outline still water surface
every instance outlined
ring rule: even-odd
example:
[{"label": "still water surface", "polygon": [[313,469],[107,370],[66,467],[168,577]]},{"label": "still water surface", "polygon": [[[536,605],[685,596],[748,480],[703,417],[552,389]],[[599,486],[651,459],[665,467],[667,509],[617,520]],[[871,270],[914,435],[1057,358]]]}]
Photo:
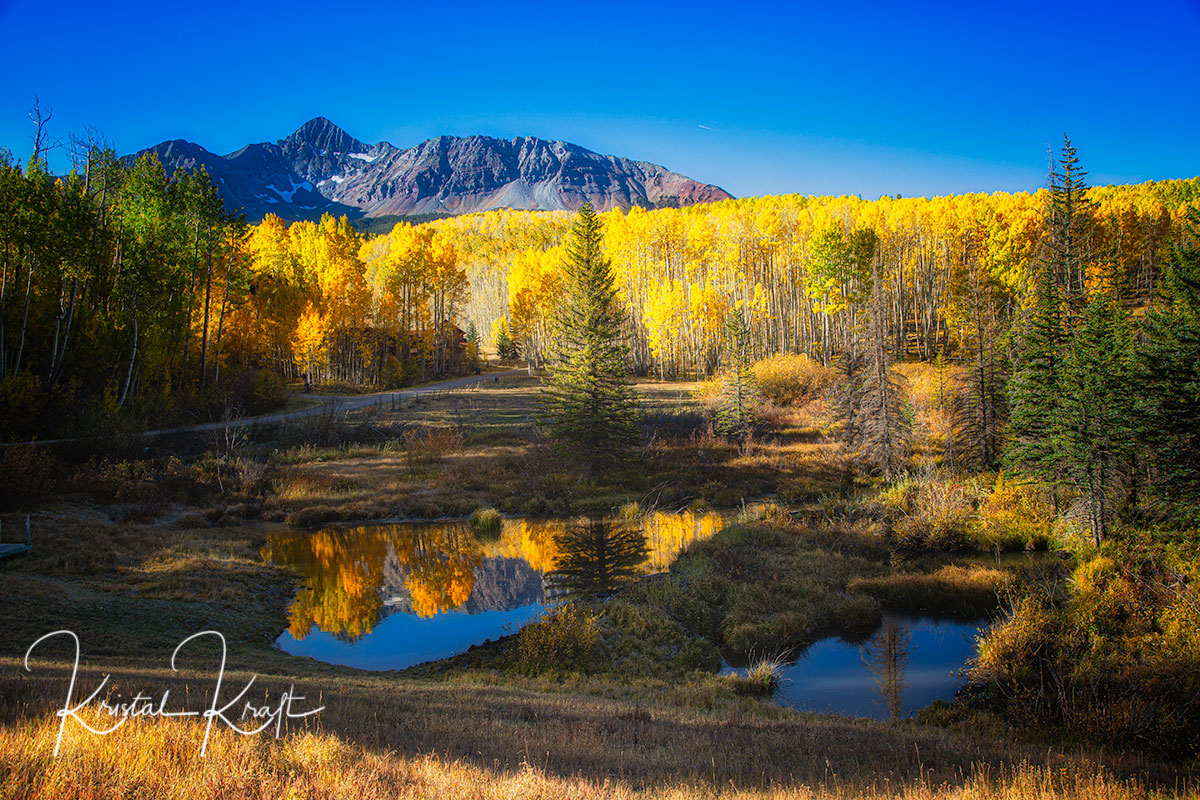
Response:
[{"label": "still water surface", "polygon": [[445,521],[363,525],[275,535],[263,549],[263,556],[302,575],[301,587],[289,611],[289,627],[276,642],[285,652],[371,670],[399,669],[461,653],[471,646],[515,631],[540,613],[557,592],[600,593],[611,590],[619,579],[632,574],[662,572],[690,542],[710,537],[725,524],[721,513],[653,513],[626,525],[577,526],[565,520],[504,519],[501,535],[493,540],[479,539],[464,521]]},{"label": "still water surface", "polygon": [[[797,660],[781,667],[781,685],[776,696],[777,702],[802,710],[887,719],[907,718],[936,700],[950,700],[965,682],[959,672],[975,653],[975,639],[980,631],[980,623],[885,614],[881,626],[863,643],[849,642],[836,637],[820,640],[802,652]],[[745,668],[727,667],[722,671],[745,673]]]},{"label": "still water surface", "polygon": [[[578,524],[563,520],[507,519],[496,539],[479,539],[464,521],[442,521],[350,526],[275,535],[263,549],[263,556],[302,575],[301,587],[289,611],[289,626],[276,642],[287,653],[369,670],[401,669],[461,653],[470,647],[515,631],[539,615],[559,593],[604,595],[630,576],[663,571],[689,543],[712,536],[727,520],[720,513],[653,513],[635,522]],[[861,643],[833,637],[818,641],[782,668],[777,701],[798,709],[886,719],[907,717],[937,699],[949,700],[964,682],[958,673],[973,655],[979,623],[885,615],[879,630]],[[745,669],[725,666],[726,673]]]}]

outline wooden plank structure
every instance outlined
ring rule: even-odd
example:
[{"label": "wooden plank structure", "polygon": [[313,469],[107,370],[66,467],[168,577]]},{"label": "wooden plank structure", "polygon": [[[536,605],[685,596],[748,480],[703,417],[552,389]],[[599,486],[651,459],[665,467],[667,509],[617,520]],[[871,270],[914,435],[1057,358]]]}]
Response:
[{"label": "wooden plank structure", "polygon": [[[27,516],[25,520],[25,538],[24,543],[4,543],[0,540],[0,558],[19,555],[31,551],[30,518]],[[3,530],[0,530],[1,535]]]}]

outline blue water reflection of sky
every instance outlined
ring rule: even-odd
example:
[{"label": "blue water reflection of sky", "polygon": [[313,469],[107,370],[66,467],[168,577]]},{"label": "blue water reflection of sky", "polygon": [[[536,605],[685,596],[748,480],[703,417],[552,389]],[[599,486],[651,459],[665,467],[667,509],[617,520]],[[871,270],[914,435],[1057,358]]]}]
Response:
[{"label": "blue water reflection of sky", "polygon": [[474,644],[515,632],[542,612],[544,605],[532,604],[511,610],[474,613],[450,612],[423,619],[414,614],[395,613],[382,619],[369,635],[354,642],[343,641],[315,627],[303,640],[296,640],[287,630],[276,640],[281,649],[292,655],[307,656],[326,662],[370,670],[400,669],[462,653]]},{"label": "blue water reflection of sky", "polygon": [[[776,696],[777,702],[797,709],[885,719],[889,718],[889,709],[879,690],[874,676],[864,663],[860,646],[837,638],[829,638],[817,642],[805,651],[795,663],[784,666],[781,671],[782,685]],[[936,700],[950,700],[966,681],[958,673],[975,654],[974,638],[979,634],[979,623],[888,616],[909,632],[908,661],[903,670],[902,717],[910,716]],[[726,667],[725,672],[735,671],[744,673],[746,669]]]}]

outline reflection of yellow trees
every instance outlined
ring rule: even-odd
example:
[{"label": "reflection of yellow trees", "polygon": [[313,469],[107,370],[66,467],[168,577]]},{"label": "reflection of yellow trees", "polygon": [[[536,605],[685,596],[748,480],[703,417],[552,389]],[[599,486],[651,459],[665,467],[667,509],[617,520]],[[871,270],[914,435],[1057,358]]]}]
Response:
[{"label": "reflection of yellow trees", "polygon": [[467,601],[475,584],[475,569],[482,563],[482,555],[473,537],[463,524],[408,526],[407,535],[395,536],[395,552],[398,562],[405,571],[405,584],[411,596],[413,611],[422,618],[432,617],[439,613],[456,609]]},{"label": "reflection of yellow trees", "polygon": [[303,584],[289,611],[289,631],[296,640],[306,637],[313,626],[338,636],[358,638],[370,632],[378,620],[382,605],[383,567],[390,552],[405,574],[405,584],[411,594],[414,612],[425,618],[463,605],[474,587],[474,570],[482,560],[480,551],[462,525],[384,525],[279,535],[272,538],[263,551],[264,557],[301,574]]},{"label": "reflection of yellow trees", "polygon": [[[709,538],[721,528],[723,523],[721,515],[716,513],[695,513],[687,511],[680,513],[655,512],[641,517],[641,524],[648,543],[649,551],[646,567],[652,571],[660,571],[667,568],[682,550],[693,541]],[[535,570],[546,573],[555,571],[560,553],[557,542],[569,526],[567,522],[558,520],[505,520],[502,536],[495,542],[487,544],[486,555],[490,557],[513,557],[525,559]]]},{"label": "reflection of yellow trees", "polygon": [[[390,553],[395,557],[411,597],[413,613],[425,618],[461,607],[469,598],[475,583],[475,571],[485,557],[521,558],[542,574],[556,571],[560,558],[559,541],[569,525],[563,521],[504,520],[503,534],[497,541],[480,544],[464,523],[376,525],[273,536],[263,550],[263,557],[300,573],[303,584],[289,611],[289,631],[296,640],[305,638],[314,626],[333,635],[354,639],[370,633],[380,617],[385,564]],[[722,525],[719,514],[676,514],[652,513],[641,520],[650,553],[640,569],[652,571],[664,570],[690,542],[712,536]]]},{"label": "reflection of yellow trees", "polygon": [[648,565],[651,572],[664,571],[688,545],[695,541],[710,538],[724,525],[721,515],[712,512],[696,514],[690,511],[671,514],[658,512],[646,515],[643,522],[649,549]]},{"label": "reflection of yellow trees", "polygon": [[383,528],[356,528],[347,530],[319,531],[309,534],[286,534],[273,537],[263,549],[264,557],[298,572],[303,578],[302,586],[289,611],[289,631],[296,640],[306,637],[314,625],[320,629],[337,635],[357,638],[370,632],[378,618],[382,603],[379,591],[383,578],[383,567],[388,551],[388,539]]},{"label": "reflection of yellow trees", "polygon": [[522,558],[536,570],[543,573],[553,571],[558,554],[556,539],[566,528],[566,523],[561,521],[504,520],[503,536],[488,548],[488,556],[493,557]]}]

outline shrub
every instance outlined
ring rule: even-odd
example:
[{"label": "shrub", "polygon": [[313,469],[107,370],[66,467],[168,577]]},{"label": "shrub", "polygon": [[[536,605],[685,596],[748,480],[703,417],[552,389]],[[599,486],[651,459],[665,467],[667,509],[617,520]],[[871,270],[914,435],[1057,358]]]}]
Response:
[{"label": "shrub", "polygon": [[287,525],[295,527],[307,527],[342,519],[342,512],[327,505],[313,505],[288,514],[285,521]]},{"label": "shrub", "polygon": [[1200,612],[1200,600],[1193,585],[1181,583],[1180,576],[1196,566],[1194,551],[1183,564],[1157,549],[1140,550],[1120,542],[1108,542],[1104,552],[1078,566],[1074,578],[1076,596],[1066,603],[1054,603],[1032,594],[1019,600],[1008,620],[992,629],[982,641],[973,678],[988,687],[1003,713],[1017,724],[1067,729],[1092,741],[1134,746],[1168,756],[1194,756],[1200,749],[1200,708],[1195,699],[1200,693]]},{"label": "shrub", "polygon": [[39,427],[38,421],[44,419],[46,400],[39,377],[29,372],[25,372],[0,378],[0,438],[22,440],[31,438],[38,433]]},{"label": "shrub", "polygon": [[1051,502],[1044,488],[1027,484],[1013,484],[1006,481],[1001,473],[997,478],[993,489],[980,506],[979,512],[981,528],[984,535],[990,538],[1011,542],[1021,541],[1028,550],[1045,550],[1053,533],[1055,521]]},{"label": "shrub", "polygon": [[13,509],[34,506],[46,496],[52,486],[58,485],[61,466],[45,447],[34,445],[14,445],[0,449],[0,475],[5,476],[0,482],[0,509]]},{"label": "shrub", "polygon": [[977,497],[977,487],[969,482],[942,475],[932,475],[919,479],[907,479],[891,486],[880,493],[877,502],[885,518],[892,520],[891,531],[896,547],[908,550],[957,550],[971,547],[976,541],[972,535]]},{"label": "shrub", "polygon": [[268,412],[284,406],[287,401],[287,388],[282,378],[272,371],[259,369],[247,368],[238,372],[229,390],[229,401],[249,416]]},{"label": "shrub", "polygon": [[413,427],[405,431],[401,437],[401,442],[410,471],[417,474],[422,474],[440,462],[444,457],[462,447],[462,435],[453,429],[441,427]]},{"label": "shrub", "polygon": [[777,487],[777,494],[784,503],[801,503],[815,500],[830,492],[830,486],[826,483],[811,477],[799,477],[782,480]]},{"label": "shrub", "polygon": [[761,395],[776,404],[798,406],[806,404],[821,397],[837,378],[836,371],[817,362],[805,355],[789,354],[777,354],[755,364],[753,370]]},{"label": "shrub", "polygon": [[707,410],[711,412],[716,408],[721,387],[720,380],[709,380],[705,381],[700,381],[695,384],[691,391],[692,396]]},{"label": "shrub", "polygon": [[587,671],[594,665],[599,645],[599,614],[588,610],[579,604],[569,603],[553,609],[548,609],[537,619],[525,626],[517,635],[516,650],[517,669],[527,674],[554,673],[561,674],[576,671]]},{"label": "shrub", "polygon": [[1024,549],[1046,549],[1048,528],[1031,506],[1014,502],[1013,489],[998,482],[996,491],[989,492],[981,479],[966,479],[941,471],[933,471],[919,478],[908,478],[880,490],[873,503],[877,514],[889,523],[893,545],[902,550],[968,550],[1009,552]]}]

